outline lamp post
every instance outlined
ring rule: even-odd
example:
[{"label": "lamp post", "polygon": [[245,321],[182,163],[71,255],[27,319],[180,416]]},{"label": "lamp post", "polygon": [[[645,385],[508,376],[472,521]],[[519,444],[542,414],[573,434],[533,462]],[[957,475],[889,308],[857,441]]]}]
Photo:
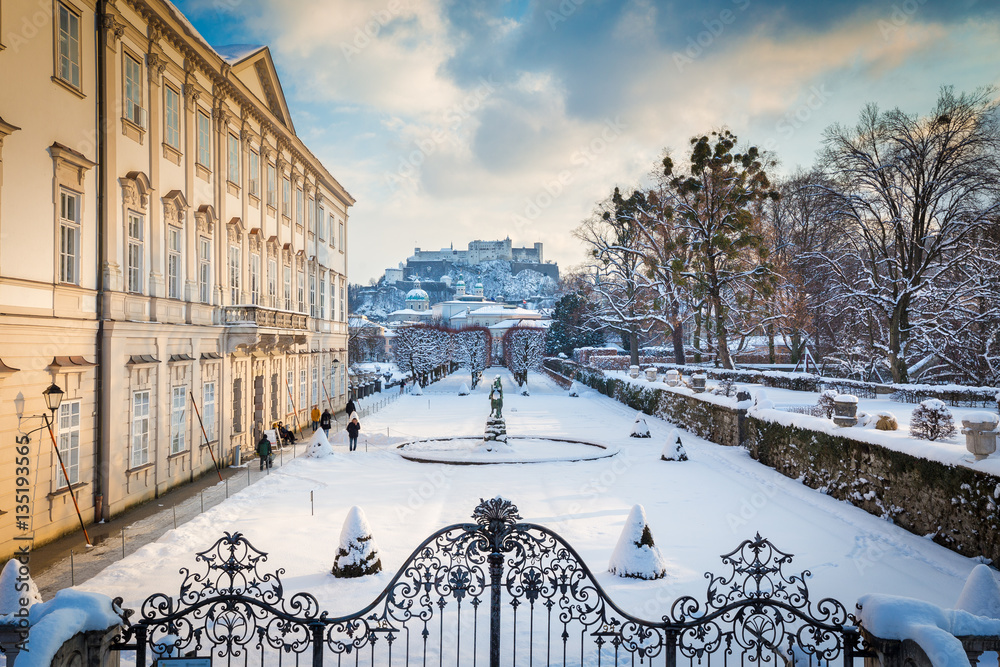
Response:
[{"label": "lamp post", "polygon": [[[55,453],[68,488],[69,494],[73,502],[83,532],[88,546],[93,546],[84,523],[77,500],[54,434],[53,427],[56,412],[60,407],[64,394],[63,390],[53,382],[42,394],[50,414],[34,415],[45,422],[42,426],[16,438],[17,444],[28,444],[30,440],[30,435],[44,428],[48,430]],[[19,420],[23,414],[24,398],[20,396],[15,401],[15,407]]]}]

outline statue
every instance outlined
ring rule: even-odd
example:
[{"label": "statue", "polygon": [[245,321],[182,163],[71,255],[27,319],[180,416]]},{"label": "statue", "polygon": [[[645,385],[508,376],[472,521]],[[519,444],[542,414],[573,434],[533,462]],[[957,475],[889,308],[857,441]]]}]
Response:
[{"label": "statue", "polygon": [[502,383],[499,375],[497,375],[492,386],[490,394],[491,409],[490,418],[502,419],[503,395]]}]

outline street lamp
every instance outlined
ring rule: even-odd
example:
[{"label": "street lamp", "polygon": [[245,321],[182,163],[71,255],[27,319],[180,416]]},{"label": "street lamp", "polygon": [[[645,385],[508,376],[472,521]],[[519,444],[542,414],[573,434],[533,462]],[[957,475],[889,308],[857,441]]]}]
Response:
[{"label": "street lamp", "polygon": [[[47,429],[50,435],[51,441],[64,478],[79,519],[88,546],[93,546],[85,525],[62,456],[57,444],[52,426],[55,420],[55,413],[59,408],[65,393],[57,384],[53,383],[42,392],[46,405],[51,414],[34,415],[28,418],[39,418],[45,421],[43,425],[16,438],[18,444],[28,444],[30,440],[30,435],[43,429]],[[22,418],[24,406],[24,398],[20,393],[15,400],[15,408],[20,422]]]}]

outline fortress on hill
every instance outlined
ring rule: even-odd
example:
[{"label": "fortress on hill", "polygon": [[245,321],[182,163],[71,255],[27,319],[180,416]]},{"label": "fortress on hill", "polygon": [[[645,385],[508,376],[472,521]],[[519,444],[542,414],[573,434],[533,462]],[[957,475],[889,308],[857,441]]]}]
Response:
[{"label": "fortress on hill", "polygon": [[512,275],[528,268],[558,281],[558,265],[544,262],[543,243],[535,243],[530,247],[513,247],[511,239],[508,237],[502,240],[487,241],[477,240],[469,242],[467,251],[450,247],[437,250],[424,250],[416,247],[412,256],[408,257],[404,267],[386,269],[384,281],[390,284],[416,276],[425,279],[435,280],[452,272],[455,267],[476,267],[488,261],[504,261],[510,263]]}]

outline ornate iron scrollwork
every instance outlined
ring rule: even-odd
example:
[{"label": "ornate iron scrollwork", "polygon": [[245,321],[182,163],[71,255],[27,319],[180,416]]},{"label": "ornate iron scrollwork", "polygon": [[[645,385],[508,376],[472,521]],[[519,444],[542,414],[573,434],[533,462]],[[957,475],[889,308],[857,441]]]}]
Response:
[{"label": "ornate iron scrollwork", "polygon": [[680,597],[659,621],[647,621],[628,614],[611,601],[581,557],[562,537],[545,527],[522,522],[516,505],[500,497],[481,501],[472,514],[475,523],[454,524],[436,532],[417,547],[375,601],[357,613],[336,617],[321,611],[314,595],[300,592],[286,597],[280,577],[285,570],[263,571],[268,555],[256,549],[240,533],[226,534],[209,549],[197,554],[198,571],[181,570],[183,581],[176,597],[156,593],[144,601],[137,619],[130,623],[131,610],[119,610],[126,628],[119,646],[149,646],[153,657],[194,654],[236,657],[274,651],[298,656],[310,649],[340,656],[361,656],[369,663],[393,661],[394,652],[411,656],[448,653],[452,660],[490,647],[490,664],[499,663],[501,650],[518,664],[518,652],[546,654],[537,661],[589,662],[594,654],[608,655],[608,662],[638,664],[657,658],[674,665],[676,653],[698,662],[721,650],[733,662],[793,664],[798,656],[824,664],[844,655],[861,657],[856,621],[839,601],[829,598],[811,603],[806,582],[810,572],[788,574],[783,569],[793,559],[758,534],[721,558],[730,570],[721,577],[707,572],[708,586],[703,602],[691,596]]}]

